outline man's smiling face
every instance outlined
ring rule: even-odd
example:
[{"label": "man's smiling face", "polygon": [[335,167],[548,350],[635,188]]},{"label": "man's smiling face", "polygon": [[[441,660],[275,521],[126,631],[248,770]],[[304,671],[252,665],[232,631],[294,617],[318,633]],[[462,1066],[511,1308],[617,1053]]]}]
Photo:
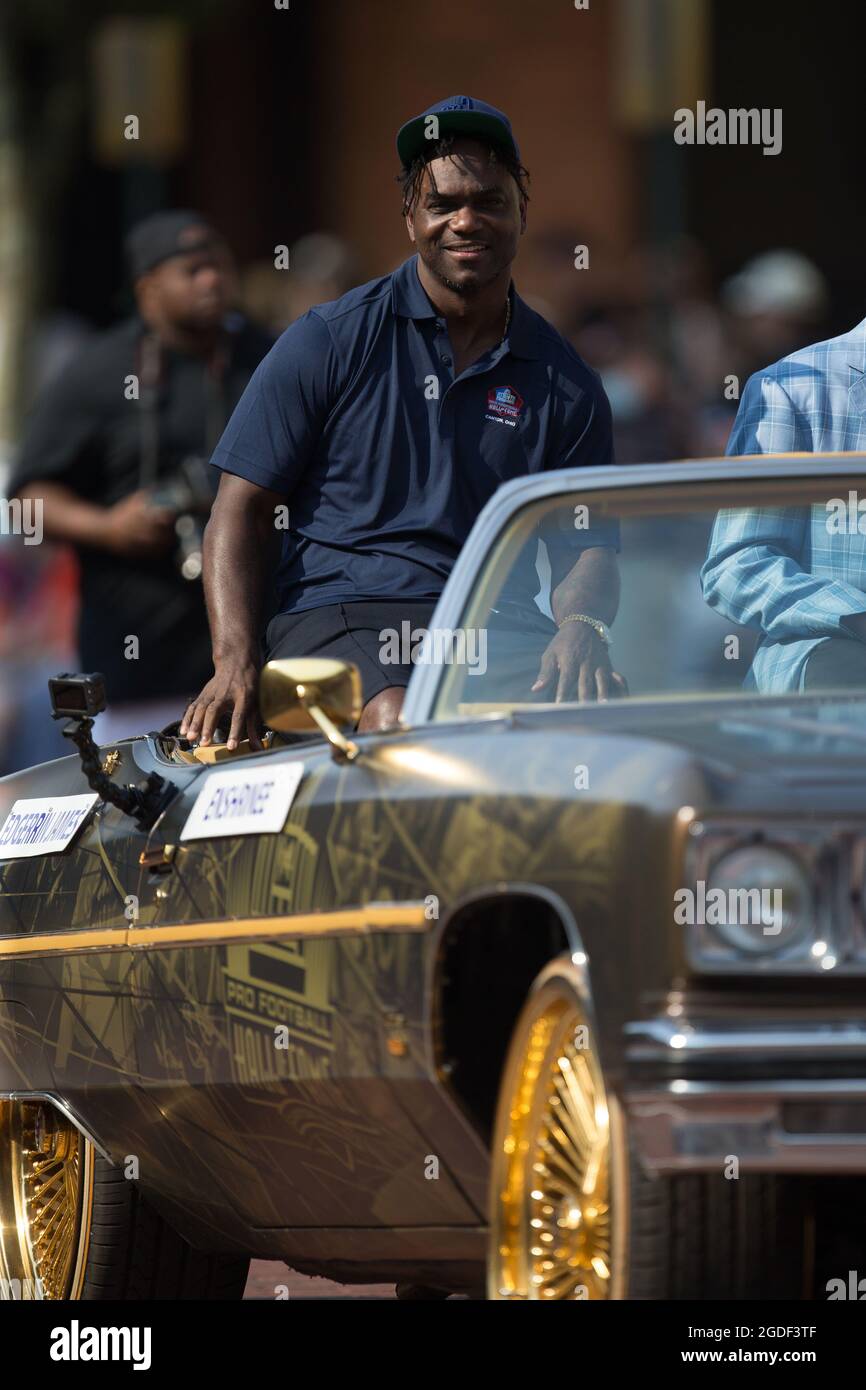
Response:
[{"label": "man's smiling face", "polygon": [[455,140],[451,154],[434,160],[427,166],[415,208],[407,216],[408,231],[428,272],[448,288],[463,295],[470,295],[494,281],[514,260],[525,224],[525,207],[516,182],[503,163],[492,161],[485,146],[472,138]]}]

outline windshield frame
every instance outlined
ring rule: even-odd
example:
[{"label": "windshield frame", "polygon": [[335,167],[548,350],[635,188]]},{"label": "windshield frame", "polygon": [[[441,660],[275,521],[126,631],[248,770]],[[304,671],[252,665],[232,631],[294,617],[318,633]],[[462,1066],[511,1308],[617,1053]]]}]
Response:
[{"label": "windshield frame", "polygon": [[[430,623],[431,629],[458,630],[489,560],[513,526],[520,525],[520,514],[536,502],[559,497],[651,488],[682,496],[685,511],[689,501],[698,504],[699,484],[783,480],[789,483],[823,478],[849,481],[856,477],[866,484],[866,454],[860,452],[816,453],[735,456],[661,464],[647,464],[554,470],[519,478],[501,486],[481,511],[447,581]],[[472,722],[497,715],[450,711],[435,715],[449,668],[419,662],[412,672],[398,726],[411,727],[427,723]],[[511,702],[503,702],[502,717],[507,717]]]}]

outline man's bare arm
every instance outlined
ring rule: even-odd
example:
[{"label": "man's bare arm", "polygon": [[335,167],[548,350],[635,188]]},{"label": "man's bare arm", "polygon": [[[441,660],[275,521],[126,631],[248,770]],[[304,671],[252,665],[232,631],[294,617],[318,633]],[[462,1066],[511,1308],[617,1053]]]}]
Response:
[{"label": "man's bare arm", "polygon": [[607,626],[612,623],[618,610],[620,593],[620,579],[616,553],[613,549],[605,547],[592,547],[582,552],[575,564],[566,570],[564,565],[559,566],[565,573],[557,573],[556,561],[552,561],[551,591],[551,609],[558,624],[569,614],[581,613],[601,619]]},{"label": "man's bare arm", "polygon": [[[563,625],[545,650],[536,680],[531,689],[535,692],[547,688],[558,702],[577,696],[581,701],[592,701],[626,693],[625,683],[620,675],[612,670],[606,646],[592,626],[584,622],[574,622]],[[573,565],[567,566],[567,551],[551,550],[551,610],[558,625],[571,614],[581,614],[599,619],[608,625],[613,622],[619,607],[620,581],[616,552],[608,547],[592,547],[583,551]]]},{"label": "man's bare arm", "polygon": [[244,479],[223,473],[203,542],[203,579],[211,633],[215,674],[188,708],[181,726],[181,735],[208,744],[221,717],[231,714],[227,746],[233,749],[246,733],[253,747],[261,747],[258,729],[257,689],[260,662],[259,635],[265,578],[271,571],[276,543],[275,508],[286,501],[281,494],[262,488]]},{"label": "man's bare arm", "polygon": [[41,503],[43,532],[47,539],[76,546],[86,546],[128,556],[152,554],[167,548],[174,539],[174,514],[169,510],[152,506],[144,492],[136,492],[111,507],[103,507],[83,499],[67,485],[58,482],[37,480],[20,487],[17,495]]}]

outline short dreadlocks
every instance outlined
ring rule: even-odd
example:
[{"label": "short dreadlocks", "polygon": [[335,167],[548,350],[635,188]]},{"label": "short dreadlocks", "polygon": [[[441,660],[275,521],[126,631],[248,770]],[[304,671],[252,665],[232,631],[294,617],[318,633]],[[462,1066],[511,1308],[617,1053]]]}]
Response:
[{"label": "short dreadlocks", "polygon": [[[403,167],[396,177],[402,188],[403,198],[402,213],[404,217],[415,208],[419,197],[425,168],[433,160],[452,155],[455,141],[460,136],[448,135],[434,142],[408,165]],[[485,145],[491,161],[503,165],[515,180],[521,196],[525,201],[529,200],[528,186],[529,176],[528,170],[504,147],[481,141]],[[431,179],[435,188],[435,179],[431,172]]]}]

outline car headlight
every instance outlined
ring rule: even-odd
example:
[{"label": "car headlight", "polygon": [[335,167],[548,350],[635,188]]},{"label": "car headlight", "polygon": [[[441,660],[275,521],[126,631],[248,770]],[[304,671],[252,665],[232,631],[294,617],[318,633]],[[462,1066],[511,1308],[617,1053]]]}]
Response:
[{"label": "car headlight", "polygon": [[815,896],[809,873],[794,856],[780,849],[765,845],[754,845],[730,850],[713,864],[705,886],[704,923],[708,932],[730,947],[752,956],[793,952],[809,940],[815,932]]}]

